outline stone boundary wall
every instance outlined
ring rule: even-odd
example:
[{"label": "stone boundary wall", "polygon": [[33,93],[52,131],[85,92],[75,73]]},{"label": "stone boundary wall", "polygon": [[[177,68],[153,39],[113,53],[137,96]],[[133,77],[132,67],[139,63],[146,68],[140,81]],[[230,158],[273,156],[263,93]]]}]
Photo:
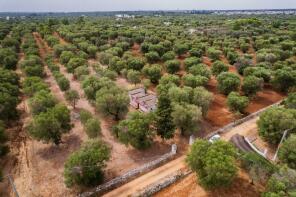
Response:
[{"label": "stone boundary wall", "polygon": [[186,171],[178,170],[177,172],[172,175],[168,176],[164,178],[158,182],[150,185],[148,186],[140,192],[136,194],[132,195],[132,197],[149,197],[167,187],[174,183],[190,174],[193,171],[188,170]]},{"label": "stone boundary wall", "polygon": [[147,164],[131,170],[122,175],[115,178],[104,184],[98,186],[91,191],[80,194],[79,197],[99,196],[126,183],[131,180],[136,178],[141,175],[154,169],[158,167],[162,164],[173,158],[175,156],[176,152],[171,151],[171,152],[165,154],[161,156],[157,159],[147,163]]},{"label": "stone boundary wall", "polygon": [[229,130],[254,118],[257,117],[263,112],[272,107],[277,106],[281,104],[283,100],[279,101],[278,102],[261,109],[256,112],[253,113],[245,117],[238,120],[236,120],[221,128],[220,128],[217,130],[206,136],[206,140],[207,139],[211,137],[216,134],[220,134],[228,132]]}]

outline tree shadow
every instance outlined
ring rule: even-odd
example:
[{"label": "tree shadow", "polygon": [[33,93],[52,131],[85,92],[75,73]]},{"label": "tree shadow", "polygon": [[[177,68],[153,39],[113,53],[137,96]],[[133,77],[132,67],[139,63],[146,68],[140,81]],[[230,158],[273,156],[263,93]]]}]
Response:
[{"label": "tree shadow", "polygon": [[47,160],[53,162],[58,165],[63,165],[69,154],[73,152],[79,148],[82,142],[82,140],[76,135],[74,134],[63,137],[63,143],[58,146],[53,145],[49,145],[46,147],[39,149],[36,154],[42,158],[42,159]]}]

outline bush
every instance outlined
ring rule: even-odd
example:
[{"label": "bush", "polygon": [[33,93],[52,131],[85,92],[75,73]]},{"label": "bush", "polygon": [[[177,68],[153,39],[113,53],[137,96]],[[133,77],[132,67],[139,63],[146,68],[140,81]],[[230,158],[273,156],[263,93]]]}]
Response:
[{"label": "bush", "polygon": [[215,61],[212,65],[211,70],[213,74],[213,75],[217,76],[221,73],[223,72],[227,72],[229,69],[230,68],[221,61]]},{"label": "bush", "polygon": [[218,88],[220,92],[226,95],[233,91],[237,91],[239,89],[240,83],[240,79],[236,74],[228,72],[222,72],[222,73],[218,75],[217,79],[218,83]]},{"label": "bush", "polygon": [[248,106],[249,102],[249,101],[248,97],[244,96],[240,96],[239,93],[235,92],[232,92],[228,95],[227,100],[227,104],[231,111],[242,113],[243,113],[244,109]]},{"label": "bush", "polygon": [[70,187],[74,185],[83,186],[94,186],[98,184],[102,183],[104,178],[103,169],[106,165],[106,163],[110,157],[110,149],[102,141],[94,140],[86,141],[79,150],[71,154],[67,160],[65,164],[64,171],[64,176],[67,187]]},{"label": "bush", "polygon": [[94,138],[98,136],[101,130],[101,128],[99,120],[98,120],[94,118],[91,118],[87,120],[85,124],[85,129],[87,134],[89,138]]},{"label": "bush", "polygon": [[173,60],[175,59],[176,55],[174,51],[169,51],[167,52],[163,55],[161,59],[164,61]]}]

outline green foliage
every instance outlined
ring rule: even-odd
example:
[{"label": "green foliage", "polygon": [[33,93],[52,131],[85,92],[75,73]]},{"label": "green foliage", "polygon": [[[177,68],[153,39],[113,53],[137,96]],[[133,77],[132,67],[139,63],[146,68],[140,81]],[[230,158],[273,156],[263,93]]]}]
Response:
[{"label": "green foliage", "polygon": [[284,102],[285,107],[287,108],[296,109],[296,92],[292,92],[294,93],[290,93]]},{"label": "green foliage", "polygon": [[208,91],[203,87],[197,87],[193,89],[192,100],[192,102],[191,103],[200,107],[202,111],[203,116],[206,117],[208,110],[213,100],[213,94]]},{"label": "green foliage", "polygon": [[42,141],[46,143],[47,143],[51,142],[58,146],[61,142],[61,139],[63,134],[68,132],[71,128],[70,119],[70,111],[64,106],[58,105],[45,112],[43,112],[35,116],[34,117],[32,121],[28,126],[26,130],[29,133],[31,137],[39,141]]},{"label": "green foliage", "polygon": [[191,169],[197,173],[199,181],[203,186],[210,189],[213,188],[225,187],[231,185],[232,181],[236,177],[238,169],[237,168],[235,158],[236,154],[236,150],[230,143],[223,141],[218,140],[212,143],[204,140],[196,140],[194,144],[192,145],[191,150],[187,157],[187,162]]},{"label": "green foliage", "polygon": [[23,88],[24,92],[26,95],[31,97],[32,96],[37,92],[42,91],[40,90],[49,91],[48,88],[47,84],[39,77],[26,77],[24,81],[23,82]]},{"label": "green foliage", "polygon": [[284,141],[279,150],[279,152],[278,156],[280,161],[286,164],[291,168],[296,169],[296,135],[292,135],[285,141]]},{"label": "green foliage", "polygon": [[194,88],[200,86],[205,86],[208,82],[209,79],[206,77],[198,75],[195,76],[191,74],[187,74],[183,76],[184,85],[187,86]]},{"label": "green foliage", "polygon": [[81,124],[86,124],[87,121],[92,118],[92,114],[88,111],[84,109],[81,109],[80,114],[79,112],[81,122],[83,123]]},{"label": "green foliage", "polygon": [[175,104],[173,108],[174,109],[172,113],[173,120],[175,125],[180,129],[182,135],[190,135],[196,133],[199,129],[199,125],[202,118],[202,115],[201,108],[197,107],[196,105],[186,104]]},{"label": "green foliage", "polygon": [[292,109],[287,109],[279,107],[273,107],[263,112],[260,116],[260,118],[257,123],[259,130],[259,135],[265,139],[263,140],[265,140],[272,144],[278,144],[280,141],[285,130],[295,128],[296,126],[296,111]]},{"label": "green foliage", "polygon": [[226,95],[233,91],[237,91],[240,85],[240,79],[236,74],[228,72],[222,72],[222,73],[218,75],[217,79],[218,83],[218,88],[220,92]]},{"label": "green foliage", "polygon": [[110,157],[110,149],[102,141],[94,140],[90,140],[85,142],[79,150],[71,154],[65,163],[64,172],[65,183],[68,188],[75,185],[82,186],[93,186],[102,183],[104,178],[103,170],[106,164]]},{"label": "green foliage", "polygon": [[292,197],[295,195],[296,189],[296,171],[288,168],[284,166],[277,172],[272,175],[267,184],[266,191],[263,195],[265,197],[283,197],[287,196]]},{"label": "green foliage", "polygon": [[60,62],[63,64],[67,64],[70,60],[71,59],[75,57],[75,54],[71,51],[63,51],[60,56]]},{"label": "green foliage", "polygon": [[36,115],[42,112],[46,112],[48,109],[53,107],[56,105],[57,101],[53,95],[47,91],[46,90],[42,90],[38,92],[37,92],[34,96],[30,98],[29,103],[30,108],[33,115]]},{"label": "green foliage", "polygon": [[179,44],[175,44],[174,49],[177,55],[180,56],[184,54],[189,50],[189,46],[186,44],[181,44],[177,43]]},{"label": "green foliage", "polygon": [[282,69],[277,69],[274,73],[273,80],[272,78],[272,83],[275,88],[281,90],[279,91],[287,92],[289,89],[290,88],[296,87],[296,71],[290,68],[287,67]]},{"label": "green foliage", "polygon": [[94,138],[98,136],[101,130],[100,121],[94,118],[91,118],[87,120],[84,126],[85,126],[85,129],[87,134],[89,138]]},{"label": "green foliage", "polygon": [[248,97],[244,96],[240,96],[240,94],[236,92],[232,92],[228,95],[227,100],[227,105],[230,109],[232,111],[240,113],[243,113],[245,109],[248,105],[249,104],[249,100]]},{"label": "green foliage", "polygon": [[191,66],[196,65],[201,63],[201,59],[196,57],[189,57],[185,59],[184,62],[184,64],[187,71]]},{"label": "green foliage", "polygon": [[165,62],[165,65],[168,73],[173,74],[179,71],[180,69],[180,62],[177,60],[169,60]]},{"label": "green foliage", "polygon": [[254,76],[247,76],[249,77],[245,77],[242,84],[242,90],[246,96],[247,95],[248,97],[252,97],[256,95],[258,91],[260,91],[263,87],[263,80]]},{"label": "green foliage", "polygon": [[219,60],[220,56],[221,54],[222,56],[222,52],[221,51],[211,47],[212,48],[208,48],[207,52],[209,57],[213,60]]},{"label": "green foliage", "polygon": [[76,102],[80,97],[77,91],[75,90],[69,90],[65,92],[65,97],[67,101],[71,102],[72,105],[75,110]]},{"label": "green foliage", "polygon": [[189,73],[190,73],[194,75],[198,75],[206,77],[209,79],[210,79],[211,75],[211,71],[209,70],[205,64],[196,64],[198,65],[194,65],[189,68]]},{"label": "green foliage", "polygon": [[221,73],[223,72],[227,72],[229,69],[229,67],[221,61],[215,61],[212,65],[211,70],[213,74],[213,75],[217,76]]},{"label": "green foliage", "polygon": [[74,57],[75,58],[71,58],[67,64],[66,67],[68,72],[69,72],[73,73],[76,68],[80,66],[82,66],[86,64],[86,60],[82,58]]},{"label": "green foliage", "polygon": [[146,53],[145,56],[148,62],[150,63],[154,63],[160,60],[160,57],[158,53],[154,51],[153,51]]},{"label": "green foliage", "polygon": [[144,68],[142,70],[143,73],[149,78],[151,82],[155,84],[158,83],[159,79],[160,79],[162,74],[161,73],[162,70],[161,65],[155,64],[151,65],[148,65],[144,66]]},{"label": "green foliage", "polygon": [[163,55],[161,59],[164,61],[173,60],[175,59],[176,55],[174,51],[169,51],[167,52]]},{"label": "green foliage", "polygon": [[141,81],[141,73],[138,71],[134,70],[130,69],[132,70],[128,70],[127,75],[127,77],[128,81],[134,84],[140,83]]},{"label": "green foliage", "polygon": [[15,69],[16,67],[17,61],[18,63],[18,58],[17,54],[13,49],[9,48],[0,48],[0,65],[5,68],[8,69]]},{"label": "green foliage", "polygon": [[95,100],[96,92],[100,90],[101,88],[106,87],[111,87],[115,85],[111,80],[105,77],[100,78],[98,79],[97,77],[93,76],[89,77],[87,77],[87,78],[83,80],[82,85],[84,91],[87,98],[91,100]]},{"label": "green foliage", "polygon": [[132,112],[128,114],[127,119],[120,122],[115,128],[116,134],[121,142],[127,145],[130,145],[135,148],[141,150],[149,148],[152,144],[154,135],[154,132],[151,126],[153,118],[152,114],[146,114],[139,112]]},{"label": "green foliage", "polygon": [[127,62],[127,68],[130,69],[136,70],[140,71],[144,66],[145,65],[145,61],[141,58],[133,57],[134,58],[129,58]]},{"label": "green foliage", "polygon": [[160,96],[159,94],[158,101],[156,115],[156,125],[155,123],[157,134],[160,135],[163,139],[167,139],[172,138],[175,132],[175,127],[173,123],[173,119],[172,114],[173,110],[170,99],[165,94],[161,94]]},{"label": "green foliage", "polygon": [[7,152],[8,154],[9,149],[7,145],[5,143],[7,142],[8,138],[7,134],[5,133],[5,129],[4,125],[5,126],[3,122],[1,120],[0,123],[0,158],[6,154]]},{"label": "green foliage", "polygon": [[242,154],[241,158],[241,162],[243,169],[245,169],[248,173],[253,182],[258,183],[265,184],[271,175],[276,172],[277,168],[274,164],[260,155],[256,153],[250,152],[248,153],[246,153]]},{"label": "green foliage", "polygon": [[105,87],[99,90],[96,94],[96,103],[98,110],[100,110],[107,115],[109,115],[113,116],[115,120],[118,120],[124,117],[128,111],[129,99],[129,98],[126,92],[116,86],[113,86],[109,88]]},{"label": "green foliage", "polygon": [[53,74],[55,78],[57,83],[62,91],[67,91],[70,87],[70,83],[68,79],[62,74],[57,71],[53,72]]}]

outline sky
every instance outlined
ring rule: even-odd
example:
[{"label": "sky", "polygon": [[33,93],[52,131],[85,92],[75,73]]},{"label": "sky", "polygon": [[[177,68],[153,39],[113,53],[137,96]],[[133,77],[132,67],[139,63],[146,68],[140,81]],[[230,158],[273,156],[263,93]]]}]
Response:
[{"label": "sky", "polygon": [[91,11],[119,11],[142,10],[190,10],[194,9],[199,10],[213,10],[218,9],[222,10],[229,9],[277,9],[296,8],[296,0],[0,0],[0,12],[68,12]]}]

